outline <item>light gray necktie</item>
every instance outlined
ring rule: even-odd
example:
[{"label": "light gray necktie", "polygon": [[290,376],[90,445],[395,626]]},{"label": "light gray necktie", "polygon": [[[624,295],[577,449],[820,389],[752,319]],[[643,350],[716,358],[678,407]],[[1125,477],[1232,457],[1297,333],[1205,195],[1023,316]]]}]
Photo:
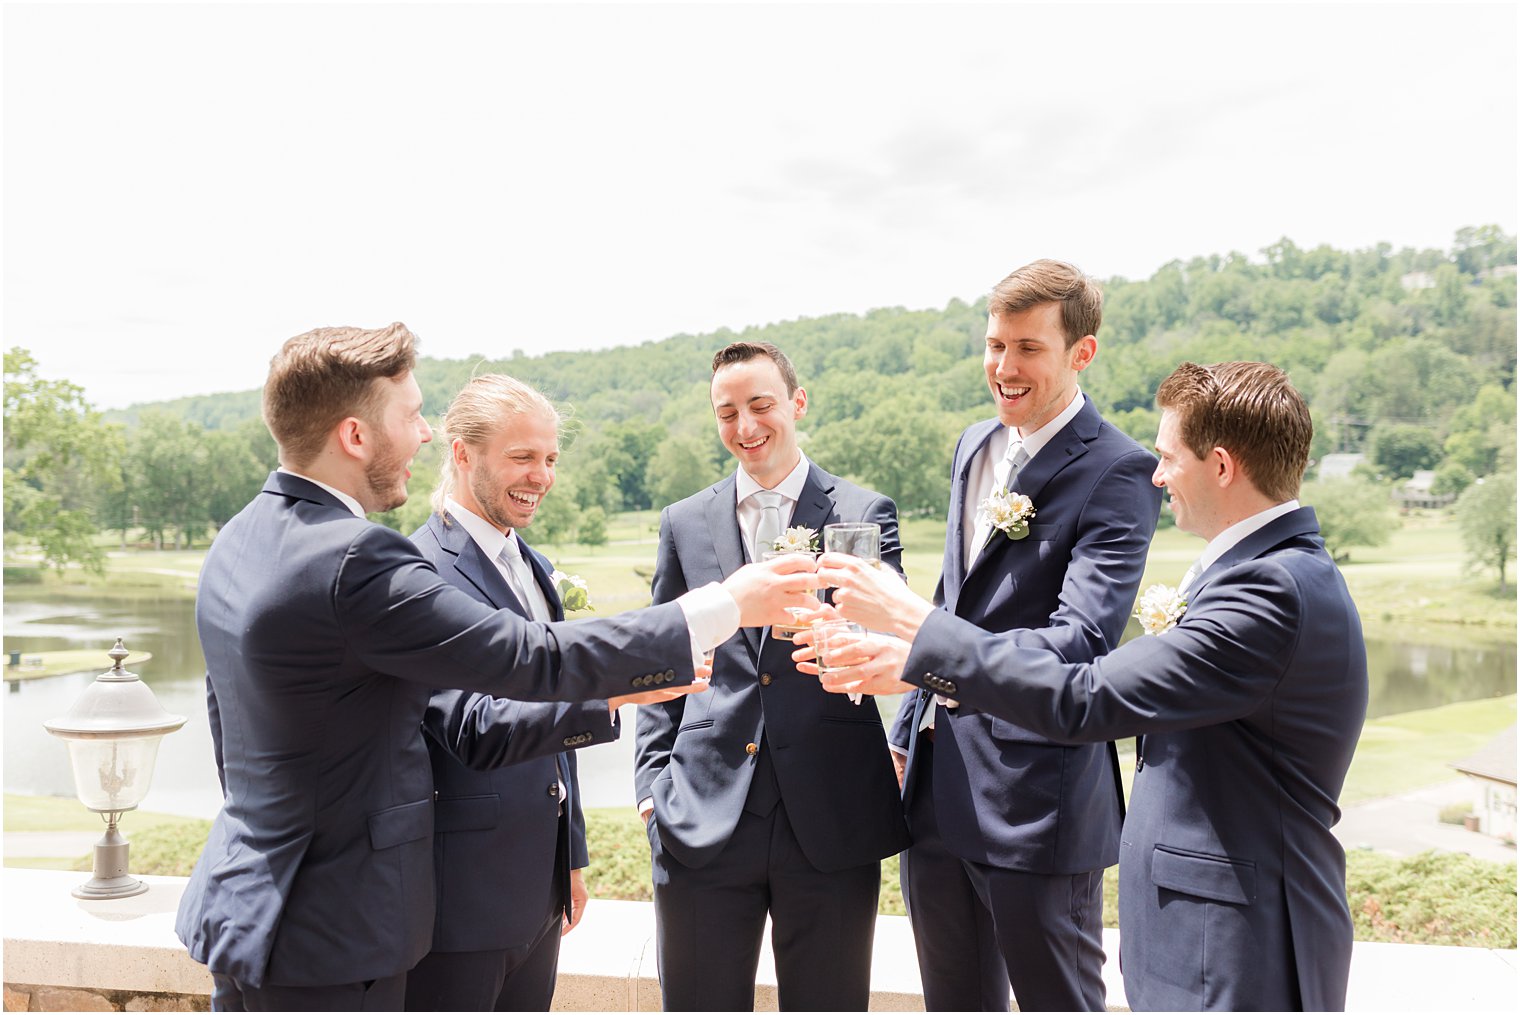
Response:
[{"label": "light gray necktie", "polygon": [[548,621],[549,617],[545,613],[539,597],[530,594],[529,589],[537,584],[530,566],[521,553],[521,549],[514,534],[508,537],[498,558],[506,567],[509,583],[529,618],[538,621]]},{"label": "light gray necktie", "polygon": [[[1020,471],[1030,458],[1021,440],[1015,434],[1002,458],[994,465],[992,486],[984,492],[978,504],[998,490],[1008,490]],[[967,561],[968,570],[987,543],[992,531],[991,523],[979,514],[971,545],[968,550]]]},{"label": "light gray necktie", "polygon": [[782,535],[784,528],[781,512],[781,507],[785,499],[779,492],[760,490],[750,496],[760,507],[760,516],[756,526],[752,554],[752,561],[760,561],[763,557],[764,553],[773,549],[776,539]]},{"label": "light gray necktie", "polygon": [[1203,559],[1201,556],[1191,564],[1183,576],[1177,590],[1179,596],[1184,595],[1199,576],[1203,569]]}]

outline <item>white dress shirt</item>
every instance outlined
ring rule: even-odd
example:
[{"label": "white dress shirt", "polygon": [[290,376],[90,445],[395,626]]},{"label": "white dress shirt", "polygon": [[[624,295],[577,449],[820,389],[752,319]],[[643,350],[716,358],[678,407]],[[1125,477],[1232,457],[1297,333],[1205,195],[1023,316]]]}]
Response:
[{"label": "white dress shirt", "polygon": [[[963,556],[968,568],[981,548],[970,545],[975,540],[977,512],[981,503],[991,491],[994,479],[994,470],[998,462],[1003,459],[1015,435],[1015,428],[1005,426],[992,434],[977,453],[969,471],[966,488],[967,493],[963,507]],[[1026,469],[1038,454],[1081,410],[1084,396],[1078,386],[1071,401],[1049,422],[1028,434],[1019,434],[1028,458],[1023,468]]]},{"label": "white dress shirt", "polygon": [[[752,495],[765,489],[741,467],[736,471],[736,516],[746,550],[753,547],[761,512],[760,504]],[[810,463],[806,456],[799,452],[799,461],[783,480],[770,491],[783,496],[781,511],[784,529],[790,526],[790,521],[807,479]]]},{"label": "white dress shirt", "polygon": [[1226,528],[1209,541],[1203,553],[1191,569],[1191,578],[1186,578],[1178,590],[1180,596],[1193,584],[1202,573],[1228,551],[1247,537],[1276,519],[1299,508],[1300,504],[1295,498],[1261,511]]}]

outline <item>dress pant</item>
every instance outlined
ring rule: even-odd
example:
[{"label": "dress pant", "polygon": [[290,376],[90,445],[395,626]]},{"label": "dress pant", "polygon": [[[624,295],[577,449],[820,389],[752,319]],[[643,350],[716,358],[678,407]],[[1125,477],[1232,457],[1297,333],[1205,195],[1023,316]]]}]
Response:
[{"label": "dress pant", "polygon": [[927,1011],[1009,1011],[1011,989],[1021,1011],[1104,1011],[1106,993],[1102,978],[1102,870],[1066,875],[1035,874],[963,860],[948,850],[938,830],[932,792],[933,745],[926,730],[917,746],[914,798],[907,803],[913,845],[902,856],[902,886],[915,939]]},{"label": "dress pant", "polygon": [[408,975],[405,998],[407,1011],[548,1011],[554,995],[563,916],[557,910],[546,923],[537,939],[529,945],[511,949],[468,952],[430,952]]},{"label": "dress pant", "polygon": [[334,985],[310,986],[284,986],[268,984],[255,988],[218,974],[213,974],[212,1010],[231,1012],[334,1011],[399,1011],[404,999],[407,974],[402,972],[388,977],[371,981]]},{"label": "dress pant", "polygon": [[871,957],[880,884],[880,861],[840,871],[822,873],[808,862],[797,843],[783,804],[777,801],[764,815],[745,810],[729,843],[712,862],[701,868],[686,868],[661,848],[657,817],[651,817],[650,825],[659,971],[665,1011],[753,1011],[756,974],[767,911],[772,919],[772,946],[778,981],[780,1010],[865,1011],[869,1002]]}]

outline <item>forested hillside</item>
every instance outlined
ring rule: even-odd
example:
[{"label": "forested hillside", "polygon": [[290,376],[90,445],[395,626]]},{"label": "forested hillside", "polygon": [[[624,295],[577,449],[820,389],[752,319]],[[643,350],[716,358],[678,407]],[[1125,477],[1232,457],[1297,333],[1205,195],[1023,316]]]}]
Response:
[{"label": "forested hillside", "polygon": [[[1387,481],[1437,466],[1454,491],[1482,475],[1514,467],[1514,384],[1516,345],[1516,239],[1490,226],[1460,229],[1450,250],[1300,248],[1286,238],[1251,257],[1236,253],[1169,262],[1145,280],[1107,279],[1099,356],[1081,382],[1101,410],[1143,444],[1153,440],[1157,421],[1151,399],[1160,380],[1181,360],[1262,359],[1282,365],[1309,399],[1316,419],[1315,457],[1334,451],[1363,451]],[[608,512],[662,505],[706,486],[730,467],[716,436],[707,394],[711,353],[736,338],[771,341],[791,355],[810,397],[805,450],[822,465],[894,496],[906,514],[939,514],[948,500],[948,458],[959,430],[988,411],[981,361],[986,305],[954,299],[938,311],[894,308],[797,320],[595,351],[492,358],[492,348],[466,360],[423,359],[417,372],[430,416],[437,416],[472,373],[504,371],[537,385],[574,415],[557,496],[549,499],[536,526],[542,539],[566,535],[594,506]],[[201,538],[255,491],[272,461],[272,445],[257,424],[258,393],[252,390],[134,407],[105,417],[120,423],[120,455],[88,507],[101,527],[144,526],[157,533]],[[420,521],[435,473],[435,446],[414,468],[413,501],[388,520],[405,530]],[[13,460],[22,467],[29,449],[12,447],[8,431],[6,450],[8,508]],[[7,420],[11,416],[13,370],[7,360]],[[410,322],[420,331],[426,353],[426,322]]]}]

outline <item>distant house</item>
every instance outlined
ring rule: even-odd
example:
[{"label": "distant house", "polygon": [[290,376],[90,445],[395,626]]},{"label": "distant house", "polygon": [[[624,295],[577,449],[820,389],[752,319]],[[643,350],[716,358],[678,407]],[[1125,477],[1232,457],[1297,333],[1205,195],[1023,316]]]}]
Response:
[{"label": "distant house", "polygon": [[1336,453],[1324,455],[1321,460],[1317,477],[1322,480],[1344,478],[1349,477],[1355,468],[1366,461],[1366,455],[1361,453]]},{"label": "distant house", "polygon": [[1400,286],[1407,291],[1420,290],[1434,288],[1436,284],[1434,276],[1430,271],[1416,270],[1404,274],[1400,279]]},{"label": "distant house", "polygon": [[1517,265],[1513,264],[1496,266],[1482,270],[1478,274],[1478,279],[1498,278],[1515,276],[1517,273]]},{"label": "distant house", "polygon": [[1417,470],[1411,478],[1398,486],[1393,493],[1394,502],[1400,509],[1425,508],[1439,508],[1451,504],[1456,498],[1456,494],[1450,493],[1437,495],[1432,492],[1435,476],[1434,470]]},{"label": "distant house", "polygon": [[1516,838],[1516,767],[1517,728],[1513,725],[1475,754],[1451,765],[1475,783],[1474,812],[1477,817],[1478,831],[1513,844]]}]

